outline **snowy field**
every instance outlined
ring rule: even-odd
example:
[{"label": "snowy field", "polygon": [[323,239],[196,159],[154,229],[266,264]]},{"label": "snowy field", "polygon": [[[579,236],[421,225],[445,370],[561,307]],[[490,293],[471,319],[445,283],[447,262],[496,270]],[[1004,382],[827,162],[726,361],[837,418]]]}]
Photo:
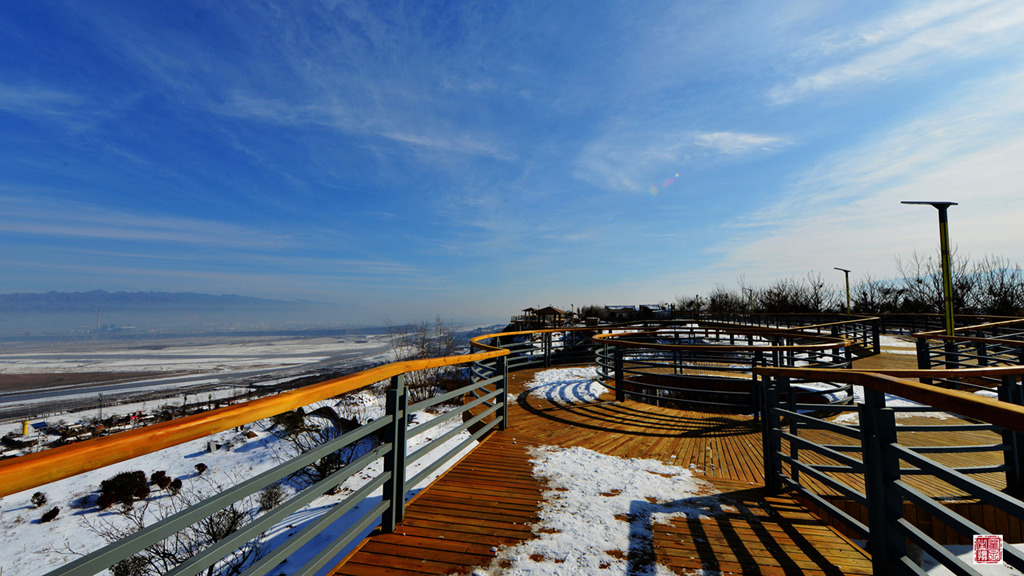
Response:
[{"label": "snowy field", "polygon": [[[230,397],[239,392],[226,388],[217,390],[219,384],[230,386],[241,382],[265,385],[322,369],[329,370],[361,363],[371,364],[391,361],[393,357],[387,337],[382,334],[340,337],[218,337],[92,342],[78,341],[14,345],[6,344],[0,351],[0,413],[7,420],[21,420],[33,414],[63,412],[69,409],[77,410],[88,404],[98,405],[101,397],[105,403],[118,403],[146,395],[173,394],[175,390],[202,390],[201,399]],[[73,374],[78,377],[61,378],[65,374]]]},{"label": "snowy field", "polygon": [[[142,470],[148,475],[164,469],[169,477],[182,479],[185,491],[209,495],[280,464],[279,455],[289,451],[284,441],[267,432],[268,421],[259,421],[241,431],[225,432],[16,494],[0,499],[0,572],[5,576],[27,576],[43,574],[78,557],[79,553],[99,548],[105,543],[90,526],[123,528],[129,521],[117,506],[102,512],[91,501],[103,480],[125,471]],[[381,472],[382,463],[378,460],[345,483],[339,495],[320,497],[267,533],[266,539],[275,545],[292,535]],[[278,568],[280,575],[297,569],[368,508],[381,500],[379,490],[355,509],[297,552]],[[361,391],[334,405],[340,415],[364,421],[384,415],[382,399],[366,391]],[[469,434],[462,432],[411,467],[408,476],[416,474],[436,458],[467,439]],[[410,452],[457,426],[462,420],[455,418],[410,441]],[[155,489],[147,505],[147,514],[170,504],[171,495]],[[55,506],[61,508],[57,518],[49,523],[40,523],[40,515]],[[237,446],[232,450],[219,449],[211,453],[207,451],[209,440]],[[46,495],[47,503],[37,509],[31,502],[32,494],[38,491]],[[435,416],[423,412],[413,415],[413,425],[425,422]],[[417,491],[441,474],[443,470],[434,473],[413,491]],[[201,476],[194,468],[200,462],[209,468]],[[455,456],[454,462],[469,452],[470,448]],[[247,438],[248,431],[256,437]]]},{"label": "snowy field", "polygon": [[257,337],[197,345],[172,340],[168,343],[130,342],[117,341],[104,344],[97,350],[97,344],[66,343],[55,349],[46,344],[45,350],[22,350],[0,353],[0,374],[92,372],[216,372],[281,368],[321,362],[344,354],[380,352],[388,343],[382,335],[335,338],[330,337],[281,339],[273,337]]},{"label": "snowy field", "polygon": [[880,334],[879,343],[883,353],[916,355],[916,346],[913,338],[904,337],[882,334]]}]

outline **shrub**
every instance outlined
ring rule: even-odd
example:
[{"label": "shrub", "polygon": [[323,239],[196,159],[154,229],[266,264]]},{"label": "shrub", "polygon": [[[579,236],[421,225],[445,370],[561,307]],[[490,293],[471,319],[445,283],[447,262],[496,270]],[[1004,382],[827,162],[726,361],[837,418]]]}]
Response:
[{"label": "shrub", "polygon": [[47,496],[42,492],[35,492],[31,497],[31,503],[37,508],[41,507],[47,503]]},{"label": "shrub", "polygon": [[100,491],[104,494],[114,494],[116,502],[130,503],[132,499],[142,486],[147,486],[147,477],[143,471],[134,471],[132,472],[123,472],[101,482]]},{"label": "shrub", "polygon": [[96,502],[96,496],[93,494],[85,494],[76,498],[70,502],[69,506],[74,509],[78,509],[83,510],[92,507]]},{"label": "shrub", "polygon": [[285,497],[285,492],[283,488],[280,484],[273,484],[260,491],[257,495],[256,500],[261,510],[266,511],[272,510],[284,501]]},{"label": "shrub", "polygon": [[150,572],[149,564],[143,556],[135,555],[120,561],[110,568],[111,576],[147,576]]},{"label": "shrub", "polygon": [[96,502],[97,506],[101,509],[106,510],[112,507],[117,501],[117,496],[111,493],[102,493],[96,498]]},{"label": "shrub", "polygon": [[157,486],[162,490],[166,490],[172,482],[172,478],[165,476],[160,477],[157,481]]},{"label": "shrub", "polygon": [[169,487],[171,494],[178,494],[182,488],[183,484],[181,479],[176,478],[170,482]]},{"label": "shrub", "polygon": [[54,507],[49,511],[43,514],[41,518],[41,522],[46,523],[44,522],[49,522],[56,518],[60,511],[59,507]]},{"label": "shrub", "polygon": [[146,499],[151,494],[151,490],[147,483],[139,486],[135,492],[133,493],[133,497],[140,500]]},{"label": "shrub", "polygon": [[167,477],[165,472],[167,471],[161,470],[155,472],[150,476],[149,483],[151,484],[155,484],[159,485],[160,480]]},{"label": "shrub", "polygon": [[199,463],[195,465],[195,469],[196,469],[199,475],[200,475],[204,474],[206,470],[207,472],[208,466],[203,463]]}]

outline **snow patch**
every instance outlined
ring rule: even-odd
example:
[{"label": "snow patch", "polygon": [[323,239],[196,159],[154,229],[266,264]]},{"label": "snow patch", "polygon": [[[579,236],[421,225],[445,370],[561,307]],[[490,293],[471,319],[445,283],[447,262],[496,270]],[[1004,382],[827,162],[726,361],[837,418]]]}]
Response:
[{"label": "snow patch", "polygon": [[495,560],[489,568],[479,568],[473,572],[474,576],[541,574],[633,574],[650,575],[673,574],[669,569],[653,564],[652,525],[682,517],[693,518],[709,516],[730,509],[716,498],[717,491],[707,482],[694,476],[691,470],[678,466],[667,465],[655,460],[617,458],[582,448],[541,447],[532,449],[535,474],[547,481],[550,489],[545,492],[539,522],[532,528],[537,538],[516,546],[499,549]]},{"label": "snow patch", "polygon": [[597,381],[598,374],[596,366],[545,370],[536,373],[533,380],[526,384],[530,396],[538,396],[555,403],[583,403],[596,401],[608,389]]}]

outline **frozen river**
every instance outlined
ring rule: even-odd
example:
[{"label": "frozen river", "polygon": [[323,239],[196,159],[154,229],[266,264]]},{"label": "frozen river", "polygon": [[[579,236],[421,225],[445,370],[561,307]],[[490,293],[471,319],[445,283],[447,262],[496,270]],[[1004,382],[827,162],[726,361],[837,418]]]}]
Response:
[{"label": "frozen river", "polygon": [[389,360],[390,347],[384,334],[353,337],[280,337],[268,336],[120,341],[85,341],[37,343],[0,349],[0,417],[22,414],[29,405],[75,403],[86,397],[94,401],[102,394],[106,401],[116,401],[161,390],[204,389],[279,380],[320,371],[333,371],[356,365]]}]

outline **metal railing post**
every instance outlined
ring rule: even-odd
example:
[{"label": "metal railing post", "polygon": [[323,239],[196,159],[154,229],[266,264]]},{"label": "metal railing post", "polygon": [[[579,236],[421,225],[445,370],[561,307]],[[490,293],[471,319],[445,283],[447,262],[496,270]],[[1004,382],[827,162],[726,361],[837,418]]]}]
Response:
[{"label": "metal railing post", "polygon": [[954,369],[958,367],[959,361],[959,342],[951,340],[944,340],[943,344],[945,365],[946,369]]},{"label": "metal railing post", "polygon": [[[919,337],[915,339],[915,345],[918,369],[923,370],[927,370],[931,368],[930,355],[930,351],[927,339]],[[928,378],[921,378],[920,381],[925,384],[932,384],[932,379]]]},{"label": "metal railing post", "polygon": [[405,463],[407,447],[407,418],[406,409],[408,397],[404,373],[391,378],[390,386],[386,396],[386,415],[392,419],[391,427],[386,428],[389,441],[392,445],[391,450],[384,457],[384,471],[390,475],[383,487],[383,497],[390,500],[390,505],[382,516],[382,530],[387,533],[394,531],[396,525],[404,520],[405,474]]},{"label": "metal railing post", "polygon": [[881,354],[880,341],[880,333],[881,329],[879,320],[875,319],[871,324],[872,330],[872,346],[874,354]]},{"label": "metal railing post", "polygon": [[498,375],[500,375],[500,380],[498,384],[501,390],[499,401],[501,405],[499,413],[501,421],[498,427],[499,430],[506,430],[508,427],[508,372],[506,359],[504,356],[495,359],[496,363],[495,368]]},{"label": "metal railing post", "polygon": [[[779,397],[777,403],[781,404],[783,396],[785,398],[787,410],[794,414],[797,413],[797,395],[792,386],[789,378],[780,378],[777,389]],[[789,433],[794,436],[798,436],[798,419],[793,416],[789,416]],[[796,443],[790,441],[790,457],[795,461],[799,461],[799,448]],[[799,484],[800,469],[796,467],[791,467],[790,473],[793,480]]]},{"label": "metal railing post", "polygon": [[[1007,446],[1004,450],[1004,462],[1007,468],[1006,475],[1006,492],[1016,495],[1024,493],[1024,434],[1012,430],[1002,429],[1001,434],[1003,443]],[[1006,375],[1001,378],[1001,383],[998,389],[998,400],[1016,405],[1024,405],[1024,396],[1021,385],[1018,381],[1018,377],[1014,375]]]},{"label": "metal railing post", "polygon": [[764,406],[763,395],[764,386],[759,383],[757,374],[754,372],[755,368],[764,363],[762,350],[754,351],[751,361],[751,375],[752,379],[751,388],[751,400],[754,418],[755,423],[760,421],[764,414],[763,409]]},{"label": "metal railing post", "polygon": [[775,410],[779,404],[778,388],[776,382],[784,379],[784,377],[777,378],[767,378],[763,380],[762,399],[762,435],[765,487],[768,493],[779,493],[782,489],[781,438],[779,432],[781,428],[781,418]]},{"label": "metal railing post", "polygon": [[545,368],[551,367],[552,341],[552,332],[545,332],[543,335],[543,341],[544,363]]},{"label": "metal railing post", "polygon": [[894,567],[899,566],[899,559],[906,555],[906,539],[899,533],[897,521],[903,517],[903,505],[899,490],[894,484],[900,477],[900,463],[889,447],[897,441],[894,410],[885,407],[885,393],[864,386],[865,403],[861,404],[859,412],[863,450],[865,494],[867,498],[869,537],[867,548],[872,558],[873,574],[878,576],[891,574]]},{"label": "metal railing post", "polygon": [[931,369],[930,362],[930,358],[929,347],[926,339],[919,337],[915,339],[915,345],[917,364],[918,369],[923,370]]},{"label": "metal railing post", "polygon": [[616,401],[625,401],[624,379],[623,356],[622,347],[616,346],[614,352],[614,369],[615,389]]}]

